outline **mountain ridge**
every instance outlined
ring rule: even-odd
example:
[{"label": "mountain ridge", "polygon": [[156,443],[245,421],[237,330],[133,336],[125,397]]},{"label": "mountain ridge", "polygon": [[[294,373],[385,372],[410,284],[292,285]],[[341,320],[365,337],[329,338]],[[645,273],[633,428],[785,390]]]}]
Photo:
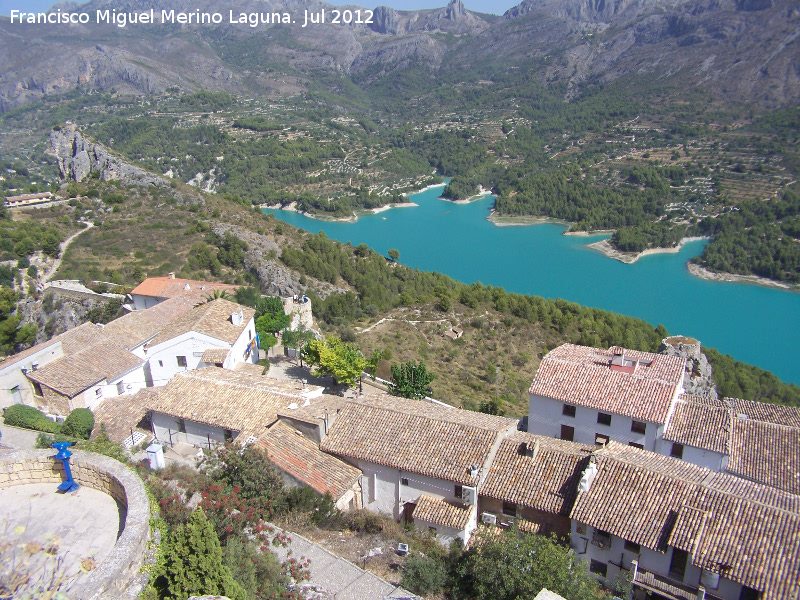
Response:
[{"label": "mountain ridge", "polygon": [[[788,0],[525,0],[498,19],[466,10],[461,0],[453,0],[443,8],[401,12],[384,6],[375,8],[371,24],[335,25],[330,23],[300,27],[306,12],[356,10],[369,11],[359,7],[336,7],[317,0],[289,0],[282,2],[247,0],[233,8],[216,0],[142,0],[95,0],[78,8],[82,12],[162,10],[236,13],[291,13],[294,25],[274,24],[255,27],[228,24],[140,25],[28,25],[0,19],[0,59],[7,66],[0,75],[0,112],[35,101],[44,95],[75,90],[96,90],[145,95],[158,94],[173,86],[189,92],[205,89],[248,95],[292,95],[304,92],[317,71],[358,79],[365,85],[419,64],[434,77],[443,64],[468,66],[490,59],[505,65],[520,64],[532,58],[556,57],[538,77],[568,83],[567,99],[577,94],[583,81],[609,82],[625,76],[649,73],[685,85],[704,86],[718,98],[740,103],[757,102],[770,109],[800,102],[800,8]],[[285,75],[298,77],[286,83]]]}]

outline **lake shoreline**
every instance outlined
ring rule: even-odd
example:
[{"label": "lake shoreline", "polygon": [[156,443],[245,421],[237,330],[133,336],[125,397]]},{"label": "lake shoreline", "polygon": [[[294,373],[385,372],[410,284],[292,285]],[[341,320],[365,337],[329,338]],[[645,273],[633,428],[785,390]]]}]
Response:
[{"label": "lake shoreline", "polygon": [[367,216],[380,213],[394,208],[413,207],[419,206],[413,202],[393,203],[387,204],[377,208],[358,210],[348,217],[343,217],[339,218],[300,211],[296,207],[296,203],[292,202],[284,206],[278,204],[274,205],[259,205],[260,210],[280,210],[297,213],[312,219],[329,222],[344,223],[356,223],[361,216]]},{"label": "lake shoreline", "polygon": [[684,237],[675,247],[665,248],[650,248],[637,253],[621,251],[611,246],[609,239],[599,240],[586,246],[601,253],[610,258],[617,260],[626,264],[632,264],[636,262],[641,258],[645,256],[659,254],[674,254],[679,253],[683,246],[687,243],[710,238],[702,237]]},{"label": "lake shoreline", "polygon": [[746,275],[716,272],[708,270],[702,266],[695,263],[689,262],[687,266],[689,273],[699,278],[710,281],[721,282],[742,283],[751,284],[797,292],[800,291],[800,287],[770,279],[754,275]]}]

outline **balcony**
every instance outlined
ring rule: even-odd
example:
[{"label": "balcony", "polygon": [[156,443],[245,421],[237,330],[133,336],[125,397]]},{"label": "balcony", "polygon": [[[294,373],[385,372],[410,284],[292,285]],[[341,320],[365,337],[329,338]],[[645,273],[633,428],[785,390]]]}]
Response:
[{"label": "balcony", "polygon": [[632,568],[632,584],[636,587],[655,593],[671,600],[722,600],[722,599],[706,592],[704,587],[694,587],[684,583],[639,567],[637,561],[633,561]]}]

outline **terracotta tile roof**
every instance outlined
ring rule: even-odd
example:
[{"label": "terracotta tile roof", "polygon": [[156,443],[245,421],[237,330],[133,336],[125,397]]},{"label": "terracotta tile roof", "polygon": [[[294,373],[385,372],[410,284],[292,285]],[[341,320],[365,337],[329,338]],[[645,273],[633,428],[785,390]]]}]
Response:
[{"label": "terracotta tile roof", "polygon": [[488,475],[480,489],[480,495],[511,502],[551,513],[568,515],[577,493],[577,484],[595,446],[590,447],[575,443],[526,433],[516,433],[502,441],[499,449],[491,464]]},{"label": "terracotta tile roof", "polygon": [[264,376],[264,366],[243,361],[236,364],[233,371],[244,373],[251,376]]},{"label": "terracotta tile roof", "polygon": [[128,349],[133,349],[154,337],[165,328],[177,316],[193,308],[195,303],[182,298],[174,298],[158,304],[148,309],[131,312],[105,325],[104,330],[120,339]]},{"label": "terracotta tile roof", "polygon": [[[232,293],[240,286],[227,284],[192,280],[166,277],[152,277],[146,279],[131,291],[131,295],[135,295],[148,296],[158,298],[170,298],[185,295],[189,292],[195,292],[191,295],[196,296],[201,294],[208,295],[216,289],[227,290]],[[189,289],[185,289],[188,285]]]},{"label": "terracotta tile roof", "polygon": [[438,498],[424,494],[421,494],[419,498],[413,512],[414,521],[420,521],[450,528],[461,531],[465,529],[476,510],[476,506],[467,506],[448,502]]},{"label": "terracotta tile roof", "polygon": [[162,389],[152,407],[155,411],[192,421],[240,432],[244,440],[251,436],[258,438],[264,434],[267,427],[277,421],[277,412],[292,403],[303,403],[306,399],[298,394],[292,394],[278,382],[261,376],[255,377],[216,367],[209,367],[203,369],[179,373]]},{"label": "terracotta tile roof", "polygon": [[569,403],[627,416],[638,420],[665,424],[676,390],[683,380],[685,365],[683,358],[629,350],[625,350],[625,357],[634,361],[650,362],[649,367],[639,363],[631,373],[612,370],[610,364],[613,357],[613,349],[608,351],[570,344],[565,344],[548,353],[541,362],[529,392]]},{"label": "terracotta tile roof", "polygon": [[280,421],[269,428],[257,445],[266,451],[271,461],[294,478],[308,485],[321,494],[330,493],[335,502],[345,494],[361,476],[360,470],[337,458],[321,451],[318,444],[305,437],[297,430]]},{"label": "terracotta tile roof", "polygon": [[710,400],[683,394],[679,399],[663,439],[729,455],[726,471],[742,477],[767,484],[800,495],[800,408],[754,402],[737,399]]},{"label": "terracotta tile roof", "polygon": [[145,388],[132,395],[127,395],[104,399],[94,412],[95,420],[95,427],[92,433],[92,438],[98,437],[102,424],[109,439],[116,443],[120,443],[131,435],[131,429],[146,434],[148,438],[152,436],[150,428],[145,423],[148,410],[154,403],[158,393],[154,388]]},{"label": "terracotta tile roof", "polygon": [[538,534],[541,529],[541,524],[530,521],[523,519],[518,519],[516,522],[518,529],[523,532],[533,534]]},{"label": "terracotta tile roof", "polygon": [[756,420],[733,417],[730,444],[730,455],[726,471],[745,478],[764,483],[795,494],[800,494],[800,428],[781,425]]},{"label": "terracotta tile roof", "polygon": [[730,475],[715,472],[650,452],[629,448],[613,442],[593,454],[598,470],[588,490],[579,494],[571,514],[572,518],[617,536],[663,552],[671,545],[691,552],[696,566],[718,573],[731,580],[764,592],[764,600],[788,598],[787,592],[800,587],[800,556],[796,549],[800,533],[800,497]]},{"label": "terracotta tile roof", "polygon": [[122,347],[115,339],[111,338],[86,345],[78,351],[70,353],[65,352],[64,356],[34,371],[29,371],[26,376],[33,381],[52,389],[65,396],[72,398],[88,388],[102,381],[115,379],[143,365],[145,361]]},{"label": "terracotta tile roof", "polygon": [[[191,331],[207,335],[233,345],[254,315],[255,310],[224,299],[217,299],[198,306],[176,317],[147,345],[150,348]],[[231,315],[240,311],[243,313],[242,324],[234,325],[231,320]]]},{"label": "terracotta tile roof", "polygon": [[320,397],[315,399],[314,402],[307,405],[283,409],[279,411],[278,416],[297,421],[309,423],[315,425],[320,425],[321,421],[327,416],[330,423],[334,422],[339,410],[346,405],[349,400],[339,396],[323,394]]},{"label": "terracotta tile roof", "polygon": [[713,400],[687,394],[682,394],[676,403],[674,411],[664,434],[664,439],[675,442],[724,454],[728,454],[728,444],[731,426],[731,417],[729,405],[721,400]]},{"label": "terracotta tile roof", "polygon": [[[222,364],[225,360],[230,352],[230,349],[220,349],[215,348],[211,349],[208,349],[204,351],[199,362],[215,364]],[[263,371],[263,367],[259,368]]]},{"label": "terracotta tile roof", "polygon": [[760,402],[756,402],[733,398],[725,398],[725,401],[731,404],[733,409],[737,416],[744,415],[749,419],[791,427],[800,428],[800,407],[771,404]]},{"label": "terracotta tile roof", "polygon": [[384,397],[368,397],[349,402],[342,408],[321,446],[324,451],[472,486],[478,481],[469,475],[468,468],[472,465],[483,466],[499,436],[516,429],[516,420],[437,405],[431,403],[388,396]]}]

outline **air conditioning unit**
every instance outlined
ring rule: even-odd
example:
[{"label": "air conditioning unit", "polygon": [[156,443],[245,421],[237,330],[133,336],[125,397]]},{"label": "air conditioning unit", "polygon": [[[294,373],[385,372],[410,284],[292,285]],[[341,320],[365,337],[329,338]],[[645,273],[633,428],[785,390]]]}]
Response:
[{"label": "air conditioning unit", "polygon": [[496,525],[497,521],[497,516],[491,513],[482,513],[481,518],[482,523],[490,525]]},{"label": "air conditioning unit", "polygon": [[462,491],[462,499],[465,504],[470,505],[477,505],[477,488],[469,486],[463,486]]}]

